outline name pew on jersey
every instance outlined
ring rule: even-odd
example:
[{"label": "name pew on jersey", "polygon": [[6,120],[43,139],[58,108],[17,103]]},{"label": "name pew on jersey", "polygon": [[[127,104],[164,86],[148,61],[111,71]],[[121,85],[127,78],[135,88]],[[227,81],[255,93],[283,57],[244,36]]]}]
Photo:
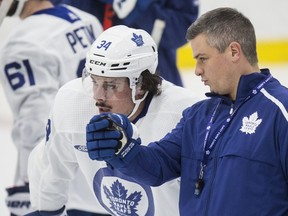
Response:
[{"label": "name pew on jersey", "polygon": [[96,38],[93,32],[93,28],[92,25],[88,25],[90,26],[82,26],[73,30],[73,31],[66,33],[66,37],[74,53],[77,53],[77,50],[85,48],[90,45],[94,42]]}]

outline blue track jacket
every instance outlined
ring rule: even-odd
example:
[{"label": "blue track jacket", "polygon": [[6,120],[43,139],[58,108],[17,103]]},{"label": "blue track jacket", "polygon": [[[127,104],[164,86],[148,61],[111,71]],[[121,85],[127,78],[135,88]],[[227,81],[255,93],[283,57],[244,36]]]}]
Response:
[{"label": "blue track jacket", "polygon": [[[288,97],[288,89],[283,86],[273,77],[269,79],[270,73],[268,69],[264,69],[259,73],[255,73],[241,77],[238,88],[236,101],[232,101],[227,97],[209,93],[211,98],[200,102],[187,109],[183,113],[183,117],[175,129],[158,142],[150,143],[149,147],[142,146],[138,155],[126,166],[119,169],[123,173],[134,177],[138,180],[149,185],[159,185],[171,179],[181,176],[180,213],[184,216],[278,216],[288,215]],[[214,111],[215,115],[211,127],[211,131],[208,137],[206,146],[209,146],[223,125],[229,117],[234,112],[230,122],[219,136],[208,158],[204,174],[204,188],[199,196],[194,196],[195,183],[199,176],[200,166],[204,153],[203,149],[207,126]]]}]

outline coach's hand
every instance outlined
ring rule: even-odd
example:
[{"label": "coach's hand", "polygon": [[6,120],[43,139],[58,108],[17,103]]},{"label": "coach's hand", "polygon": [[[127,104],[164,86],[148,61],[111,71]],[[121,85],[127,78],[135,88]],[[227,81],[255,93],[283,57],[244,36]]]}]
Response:
[{"label": "coach's hand", "polygon": [[105,160],[109,164],[114,167],[121,167],[137,154],[139,147],[140,142],[141,144],[140,138],[138,138],[137,128],[133,125],[125,115],[119,114],[103,113],[95,116],[91,119],[86,128],[86,134],[87,148],[89,156],[92,160],[97,160],[101,161]]}]

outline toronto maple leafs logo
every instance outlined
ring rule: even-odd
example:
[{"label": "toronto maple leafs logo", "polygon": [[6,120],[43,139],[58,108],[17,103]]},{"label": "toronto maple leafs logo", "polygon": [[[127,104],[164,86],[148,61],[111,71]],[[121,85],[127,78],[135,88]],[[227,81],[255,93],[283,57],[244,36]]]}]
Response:
[{"label": "toronto maple leafs logo", "polygon": [[107,198],[110,202],[110,208],[117,212],[117,215],[124,216],[138,216],[136,207],[137,207],[142,196],[141,193],[136,191],[132,193],[128,196],[127,191],[123,185],[117,180],[112,184],[110,188],[111,190],[108,189],[108,187],[104,186],[104,192]]},{"label": "toronto maple leafs logo", "polygon": [[134,33],[133,32],[133,37],[130,39],[134,42],[135,42],[138,47],[139,47],[144,45],[144,43],[142,35],[138,35]]},{"label": "toronto maple leafs logo", "polygon": [[252,114],[248,117],[244,117],[242,120],[242,126],[240,130],[241,131],[246,134],[251,134],[255,133],[257,127],[261,124],[262,120],[263,119],[258,119],[258,113],[256,112]]}]

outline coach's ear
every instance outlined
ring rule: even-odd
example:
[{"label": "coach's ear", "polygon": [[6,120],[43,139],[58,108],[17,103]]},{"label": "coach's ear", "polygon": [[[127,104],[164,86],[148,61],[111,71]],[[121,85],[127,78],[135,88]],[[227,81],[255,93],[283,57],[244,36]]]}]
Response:
[{"label": "coach's ear", "polygon": [[229,48],[230,54],[231,52],[232,61],[234,62],[238,61],[242,52],[241,45],[237,42],[231,42],[228,48]]}]

